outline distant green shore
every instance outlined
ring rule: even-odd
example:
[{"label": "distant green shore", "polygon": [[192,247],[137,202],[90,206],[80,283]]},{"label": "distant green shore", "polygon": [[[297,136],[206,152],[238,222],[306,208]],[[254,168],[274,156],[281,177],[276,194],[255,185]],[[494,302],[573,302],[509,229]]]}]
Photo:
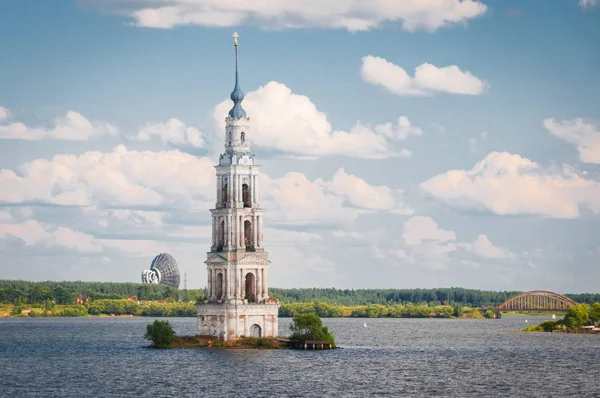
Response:
[{"label": "distant green shore", "polygon": [[[206,291],[202,289],[183,290],[164,285],[133,283],[65,281],[30,282],[18,280],[0,280],[0,317],[13,316],[49,317],[110,316],[194,317],[198,314],[194,303],[205,299]],[[504,291],[489,291],[451,287],[428,289],[355,289],[315,288],[285,289],[271,288],[269,292],[270,297],[279,299],[281,304],[279,317],[292,317],[297,314],[315,314],[323,318],[355,317],[360,318],[493,318],[493,310],[480,311],[476,308],[497,306],[520,292]],[[591,304],[600,301],[600,293],[566,294],[577,302]],[[503,315],[514,316],[551,315],[553,312],[511,312]]]}]

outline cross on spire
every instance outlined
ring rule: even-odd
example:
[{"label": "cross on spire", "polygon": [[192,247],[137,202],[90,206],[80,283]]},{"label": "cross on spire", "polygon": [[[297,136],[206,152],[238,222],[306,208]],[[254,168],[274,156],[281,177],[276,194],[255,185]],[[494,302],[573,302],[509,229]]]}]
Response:
[{"label": "cross on spire", "polygon": [[233,35],[234,40],[234,44],[237,48],[238,44],[238,40],[239,34],[236,32],[234,32]]}]

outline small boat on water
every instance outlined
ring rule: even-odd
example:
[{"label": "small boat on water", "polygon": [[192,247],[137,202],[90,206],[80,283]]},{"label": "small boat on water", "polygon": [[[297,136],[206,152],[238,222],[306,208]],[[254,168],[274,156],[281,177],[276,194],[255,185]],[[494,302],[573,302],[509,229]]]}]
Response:
[{"label": "small boat on water", "polygon": [[552,319],[555,320],[556,319],[556,315],[554,314],[552,314]]}]

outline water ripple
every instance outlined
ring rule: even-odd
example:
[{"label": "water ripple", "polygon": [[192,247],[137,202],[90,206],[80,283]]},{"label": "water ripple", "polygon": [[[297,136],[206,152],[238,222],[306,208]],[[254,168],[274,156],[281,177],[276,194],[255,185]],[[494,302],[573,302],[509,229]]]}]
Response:
[{"label": "water ripple", "polygon": [[[0,389],[2,396],[99,397],[318,397],[328,396],[347,397],[387,396],[434,397],[559,397],[570,395],[597,397],[594,381],[600,379],[600,366],[594,363],[600,355],[600,337],[587,335],[507,333],[503,331],[524,327],[523,318],[507,318],[499,320],[384,319],[367,320],[368,328],[358,319],[324,319],[343,349],[330,351],[270,350],[155,350],[144,348],[147,343],[142,338],[146,326],[153,319],[143,318],[78,319],[0,319]],[[178,334],[193,334],[196,324],[193,318],[170,319]],[[280,319],[280,334],[287,334],[290,319]]]}]

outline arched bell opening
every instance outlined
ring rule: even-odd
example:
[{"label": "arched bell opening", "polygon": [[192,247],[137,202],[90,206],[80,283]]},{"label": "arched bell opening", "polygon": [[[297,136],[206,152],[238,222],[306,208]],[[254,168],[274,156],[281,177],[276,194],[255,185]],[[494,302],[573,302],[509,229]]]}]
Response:
[{"label": "arched bell opening", "polygon": [[250,190],[248,184],[244,183],[242,186],[242,198],[244,205],[244,207],[252,207],[251,200]]},{"label": "arched bell opening", "polygon": [[256,288],[255,277],[253,273],[247,273],[245,279],[245,286],[246,298],[247,298],[249,302],[256,302]]},{"label": "arched bell opening", "polygon": [[225,182],[223,183],[222,194],[222,202],[225,206],[228,200],[228,186],[227,182]]},{"label": "arched bell opening", "polygon": [[222,220],[219,225],[218,233],[219,232],[218,238],[217,251],[222,251],[224,245],[225,239],[225,224],[224,220]]},{"label": "arched bell opening", "polygon": [[242,144],[245,143],[245,132],[241,132],[240,139],[241,137],[241,142]]},{"label": "arched bell opening", "polygon": [[253,237],[252,230],[252,225],[251,221],[247,220],[245,221],[244,222],[244,245],[246,246],[246,250],[252,250],[254,247]]},{"label": "arched bell opening", "polygon": [[223,299],[223,275],[222,273],[218,273],[217,275],[216,282],[216,297],[218,300]]}]

